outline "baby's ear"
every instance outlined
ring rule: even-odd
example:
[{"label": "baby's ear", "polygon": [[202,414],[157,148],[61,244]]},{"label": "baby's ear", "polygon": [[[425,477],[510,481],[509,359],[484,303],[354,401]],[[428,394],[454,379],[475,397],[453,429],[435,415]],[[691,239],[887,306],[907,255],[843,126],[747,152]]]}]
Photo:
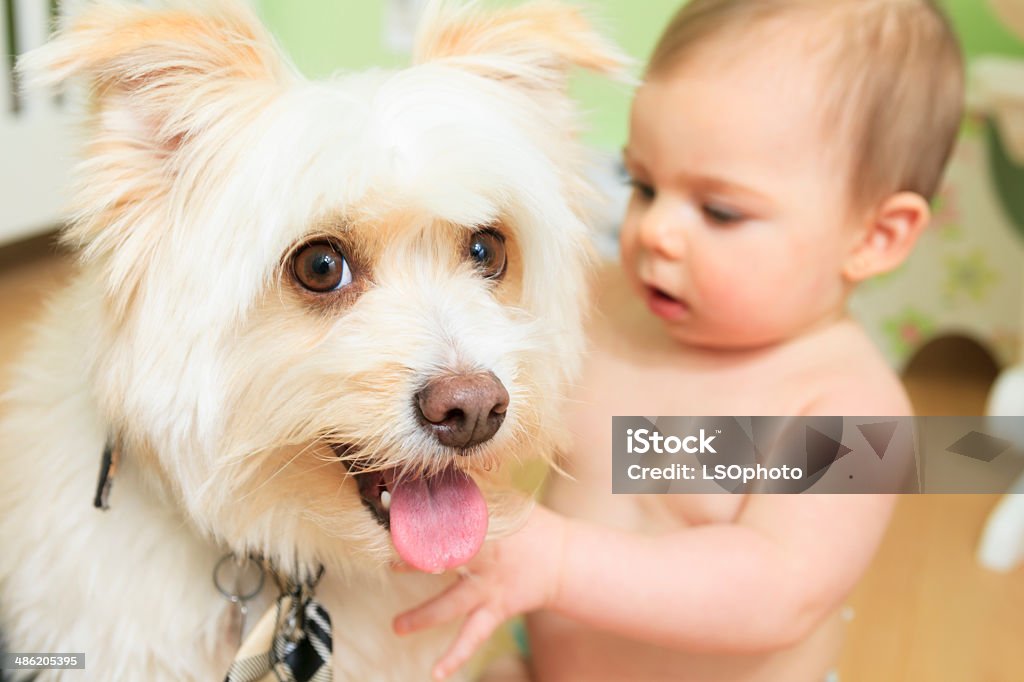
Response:
[{"label": "baby's ear", "polygon": [[76,4],[75,13],[61,21],[64,25],[48,44],[24,56],[17,65],[30,87],[53,86],[69,80],[83,81],[97,110],[114,113],[124,127],[140,135],[152,135],[152,140],[134,140],[171,148],[207,123],[203,111],[214,117],[211,105],[230,97],[234,89],[248,84],[273,82],[288,76],[286,66],[250,9],[238,0],[217,0],[202,13],[183,10],[155,9],[116,0],[91,0]]},{"label": "baby's ear", "polygon": [[578,8],[550,0],[536,0],[519,6],[482,10],[476,0],[434,0],[426,9],[416,41],[415,63],[445,60],[481,74],[531,88],[564,88],[570,68],[578,67],[624,79],[632,61],[613,44],[597,33]]},{"label": "baby's ear", "polygon": [[889,197],[868,215],[865,227],[860,233],[843,266],[843,275],[848,282],[857,283],[877,275],[893,271],[903,263],[911,252],[918,238],[929,223],[931,215],[928,203],[921,195],[910,192],[901,192]]}]

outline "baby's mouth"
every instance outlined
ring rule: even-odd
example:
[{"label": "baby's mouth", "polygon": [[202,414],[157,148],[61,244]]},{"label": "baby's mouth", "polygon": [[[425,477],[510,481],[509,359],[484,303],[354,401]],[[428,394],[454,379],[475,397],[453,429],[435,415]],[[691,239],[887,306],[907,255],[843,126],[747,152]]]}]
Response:
[{"label": "baby's mouth", "polygon": [[412,475],[400,472],[395,468],[376,468],[366,459],[352,459],[353,447],[340,445],[334,448],[350,474],[355,478],[362,501],[381,526],[389,531],[396,550],[404,562],[420,570],[435,573],[464,564],[476,554],[483,542],[487,532],[488,512],[483,496],[475,482],[468,474],[454,467],[447,468],[438,473],[423,475]]},{"label": "baby's mouth", "polygon": [[664,290],[645,284],[645,301],[653,314],[668,321],[674,321],[679,320],[686,316],[690,309],[689,305],[684,301],[676,298]]}]

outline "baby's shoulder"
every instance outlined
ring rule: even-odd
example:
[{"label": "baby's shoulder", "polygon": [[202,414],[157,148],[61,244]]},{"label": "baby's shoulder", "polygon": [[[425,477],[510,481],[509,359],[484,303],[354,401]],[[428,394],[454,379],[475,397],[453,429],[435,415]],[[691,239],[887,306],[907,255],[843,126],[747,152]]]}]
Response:
[{"label": "baby's shoulder", "polygon": [[807,363],[803,369],[805,385],[810,388],[805,413],[824,415],[875,416],[899,416],[912,414],[912,408],[904,387],[897,374],[859,325],[851,321],[843,321],[799,351]]}]

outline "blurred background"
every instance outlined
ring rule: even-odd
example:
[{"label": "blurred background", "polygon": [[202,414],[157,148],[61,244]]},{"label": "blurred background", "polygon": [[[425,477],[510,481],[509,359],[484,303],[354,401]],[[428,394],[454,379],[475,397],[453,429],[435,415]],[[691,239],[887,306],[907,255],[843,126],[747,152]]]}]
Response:
[{"label": "blurred background", "polygon": [[[850,306],[903,378],[919,415],[1024,413],[1024,345],[1024,0],[942,0],[960,35],[970,69],[969,108],[947,180],[935,207],[935,220],[904,268],[864,285]],[[840,671],[843,681],[927,680],[1018,682],[1024,680],[1024,568],[1011,562],[1014,550],[1024,550],[1024,497],[922,495],[903,498],[882,549],[872,569],[851,600],[852,616]],[[63,98],[45,93],[30,96],[18,93],[11,68],[17,55],[43,42],[58,2],[51,0],[0,0],[0,389],[24,339],[26,327],[48,293],[65,281],[72,269],[71,258],[55,245],[74,148],[72,114]],[[394,67],[406,63],[418,14],[425,0],[252,0],[298,68],[312,78],[375,66]],[[611,200],[595,212],[595,236],[607,257],[614,258],[616,228],[628,193],[619,165],[619,153],[626,139],[630,88],[581,74],[572,86],[586,113],[585,141],[593,151],[592,176]],[[582,3],[603,28],[642,64],[680,0],[590,0]],[[1015,523],[1021,539],[996,537]],[[988,550],[978,552],[988,524]]]}]

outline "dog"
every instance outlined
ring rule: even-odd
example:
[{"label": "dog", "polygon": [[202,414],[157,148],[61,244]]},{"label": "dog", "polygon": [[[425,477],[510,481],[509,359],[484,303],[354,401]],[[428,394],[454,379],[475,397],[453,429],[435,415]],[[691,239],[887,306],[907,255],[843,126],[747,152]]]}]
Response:
[{"label": "dog", "polygon": [[[82,154],[63,242],[78,254],[74,280],[52,298],[17,366],[0,419],[0,625],[9,652],[85,652],[85,671],[43,670],[38,680],[221,681],[258,614],[278,603],[270,578],[304,589],[330,618],[333,680],[425,680],[452,631],[398,638],[391,633],[392,616],[440,590],[487,538],[513,528],[526,503],[509,493],[501,464],[555,454],[566,438],[558,415],[580,360],[588,258],[581,148],[566,79],[573,66],[616,75],[626,61],[573,7],[548,1],[489,10],[473,2],[434,1],[426,9],[409,69],[343,74],[323,83],[302,79],[241,0],[145,7],[120,0],[86,0],[47,45],[25,57],[20,67],[38,86],[80,82],[88,98]],[[270,573],[259,595],[237,593],[214,573],[251,559]],[[411,574],[390,570],[398,560],[422,571]]]}]

